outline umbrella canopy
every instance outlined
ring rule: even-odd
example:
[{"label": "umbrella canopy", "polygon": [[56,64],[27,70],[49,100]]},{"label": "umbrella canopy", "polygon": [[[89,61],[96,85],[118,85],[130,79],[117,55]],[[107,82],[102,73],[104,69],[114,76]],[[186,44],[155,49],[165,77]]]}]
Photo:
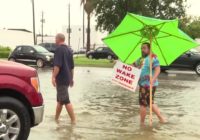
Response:
[{"label": "umbrella canopy", "polygon": [[128,64],[132,64],[135,60],[141,57],[141,44],[145,42],[149,42],[150,38],[152,39],[151,46],[152,44],[152,50],[157,56],[159,60],[161,65],[166,66],[164,65],[169,65],[179,56],[190,49],[198,46],[198,44],[191,38],[179,29],[178,28],[178,20],[163,20],[146,17],[128,13],[124,19],[114,32],[113,32],[105,38],[103,40],[113,51],[122,61]]}]

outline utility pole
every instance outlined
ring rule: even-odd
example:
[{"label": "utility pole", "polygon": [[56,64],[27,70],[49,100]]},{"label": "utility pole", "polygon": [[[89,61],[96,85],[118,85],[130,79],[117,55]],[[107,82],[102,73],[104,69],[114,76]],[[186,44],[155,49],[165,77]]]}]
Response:
[{"label": "utility pole", "polygon": [[33,20],[33,39],[34,45],[38,44],[36,43],[36,39],[35,26],[35,9],[34,0],[31,0],[32,4],[32,8]]},{"label": "utility pole", "polygon": [[71,23],[70,18],[70,5],[71,7],[70,2],[69,0],[68,9],[68,31],[67,29],[68,33],[68,45],[70,48],[70,42],[71,36],[70,38],[71,30],[71,26],[70,21]]},{"label": "utility pole", "polygon": [[43,39],[44,35],[44,25],[45,21],[44,16],[44,12],[42,10],[42,14],[41,25],[41,43],[45,42],[44,41]]},{"label": "utility pole", "polygon": [[84,47],[85,44],[85,8],[84,10],[85,0],[83,3],[83,49],[85,46]]}]

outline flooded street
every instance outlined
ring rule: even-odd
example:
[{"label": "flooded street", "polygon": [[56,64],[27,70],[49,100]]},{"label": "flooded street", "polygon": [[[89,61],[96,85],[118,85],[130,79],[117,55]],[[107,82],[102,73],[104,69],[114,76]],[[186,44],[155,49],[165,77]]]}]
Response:
[{"label": "flooded street", "polygon": [[153,120],[153,128],[148,127],[148,117],[146,120],[147,128],[140,128],[139,117],[138,92],[132,93],[111,83],[112,69],[100,68],[85,68],[77,67],[75,71],[75,84],[74,88],[70,89],[70,95],[75,111],[77,118],[77,123],[74,127],[70,124],[70,120],[65,110],[63,110],[60,123],[58,124],[54,123],[54,118],[56,103],[56,92],[51,83],[51,70],[48,68],[38,70],[41,84],[41,90],[43,94],[45,105],[45,114],[43,123],[31,130],[29,140],[109,140],[174,140],[178,139],[183,140],[198,140],[200,137],[200,128],[199,130],[200,123],[199,118],[200,120],[200,77],[193,73],[180,73],[176,75],[172,72],[169,74],[162,73],[159,79],[160,85],[155,96],[155,101],[159,106],[162,112],[169,121],[167,124],[160,124],[154,114]]}]

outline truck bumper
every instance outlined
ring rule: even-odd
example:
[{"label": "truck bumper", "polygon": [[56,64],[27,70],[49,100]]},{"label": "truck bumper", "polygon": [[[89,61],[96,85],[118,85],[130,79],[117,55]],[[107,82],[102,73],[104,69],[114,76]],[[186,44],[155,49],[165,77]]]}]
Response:
[{"label": "truck bumper", "polygon": [[34,125],[37,125],[43,121],[44,109],[44,104],[43,106],[35,107],[31,108],[33,109],[34,121]]}]

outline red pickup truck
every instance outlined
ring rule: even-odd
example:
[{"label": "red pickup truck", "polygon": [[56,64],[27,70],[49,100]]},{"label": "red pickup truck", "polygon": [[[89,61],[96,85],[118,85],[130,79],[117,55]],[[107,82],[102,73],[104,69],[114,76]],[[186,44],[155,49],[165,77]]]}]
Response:
[{"label": "red pickup truck", "polygon": [[36,70],[30,67],[26,66],[22,64],[0,60],[0,140],[27,140],[28,136],[29,136],[30,128],[42,122],[44,109],[42,96],[40,92],[40,88],[38,76]]}]

